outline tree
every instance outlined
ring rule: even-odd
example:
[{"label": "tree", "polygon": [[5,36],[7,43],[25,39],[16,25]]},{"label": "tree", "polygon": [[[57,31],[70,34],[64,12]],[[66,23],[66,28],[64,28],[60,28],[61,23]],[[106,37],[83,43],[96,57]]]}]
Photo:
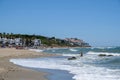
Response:
[{"label": "tree", "polygon": [[2,33],[0,33],[0,37],[2,37]]},{"label": "tree", "polygon": [[3,37],[6,37],[6,33],[4,31],[3,33]]}]

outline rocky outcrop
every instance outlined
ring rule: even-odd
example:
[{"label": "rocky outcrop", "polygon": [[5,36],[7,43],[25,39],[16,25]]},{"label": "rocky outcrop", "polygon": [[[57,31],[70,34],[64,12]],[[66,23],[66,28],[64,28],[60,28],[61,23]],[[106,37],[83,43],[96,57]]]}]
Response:
[{"label": "rocky outcrop", "polygon": [[75,57],[72,57],[68,58],[68,60],[74,60],[78,58]]},{"label": "rocky outcrop", "polygon": [[110,57],[108,56],[112,56],[114,55],[110,55],[102,54],[97,55],[101,57],[107,56]]}]

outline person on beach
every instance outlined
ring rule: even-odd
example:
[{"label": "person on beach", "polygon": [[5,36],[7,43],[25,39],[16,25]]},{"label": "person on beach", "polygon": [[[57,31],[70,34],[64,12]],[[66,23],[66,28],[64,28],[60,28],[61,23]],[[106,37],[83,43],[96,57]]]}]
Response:
[{"label": "person on beach", "polygon": [[81,57],[83,57],[83,53],[81,51],[80,56]]}]

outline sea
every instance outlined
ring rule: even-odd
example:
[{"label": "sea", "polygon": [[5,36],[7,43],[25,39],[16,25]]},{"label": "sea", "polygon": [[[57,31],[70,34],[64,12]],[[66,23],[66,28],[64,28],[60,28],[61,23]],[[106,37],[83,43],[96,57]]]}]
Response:
[{"label": "sea", "polygon": [[[30,49],[38,52],[44,52],[47,54],[58,54],[61,56],[49,57],[34,58],[28,59],[10,59],[10,62],[12,62],[15,64],[25,67],[31,68],[36,70],[50,73],[51,74],[47,76],[48,80],[120,80],[120,47],[92,47],[88,48],[50,48],[42,50],[38,49]],[[72,57],[73,57],[77,58],[73,60],[67,60]],[[83,56],[80,56],[80,53],[83,53]]]}]

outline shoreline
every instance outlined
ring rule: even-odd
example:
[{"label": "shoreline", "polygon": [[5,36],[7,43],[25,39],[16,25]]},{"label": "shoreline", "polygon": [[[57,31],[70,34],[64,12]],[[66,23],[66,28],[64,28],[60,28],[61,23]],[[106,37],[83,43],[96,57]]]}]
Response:
[{"label": "shoreline", "polygon": [[13,48],[0,48],[0,80],[48,80],[46,79],[48,78],[44,77],[48,75],[48,73],[40,71],[38,71],[26,68],[16,65],[11,62],[9,62],[10,59],[15,58],[17,59],[22,58],[32,58],[43,57],[58,56],[54,54],[46,54],[42,52],[37,52],[26,50],[21,49],[23,50],[21,50]]}]

